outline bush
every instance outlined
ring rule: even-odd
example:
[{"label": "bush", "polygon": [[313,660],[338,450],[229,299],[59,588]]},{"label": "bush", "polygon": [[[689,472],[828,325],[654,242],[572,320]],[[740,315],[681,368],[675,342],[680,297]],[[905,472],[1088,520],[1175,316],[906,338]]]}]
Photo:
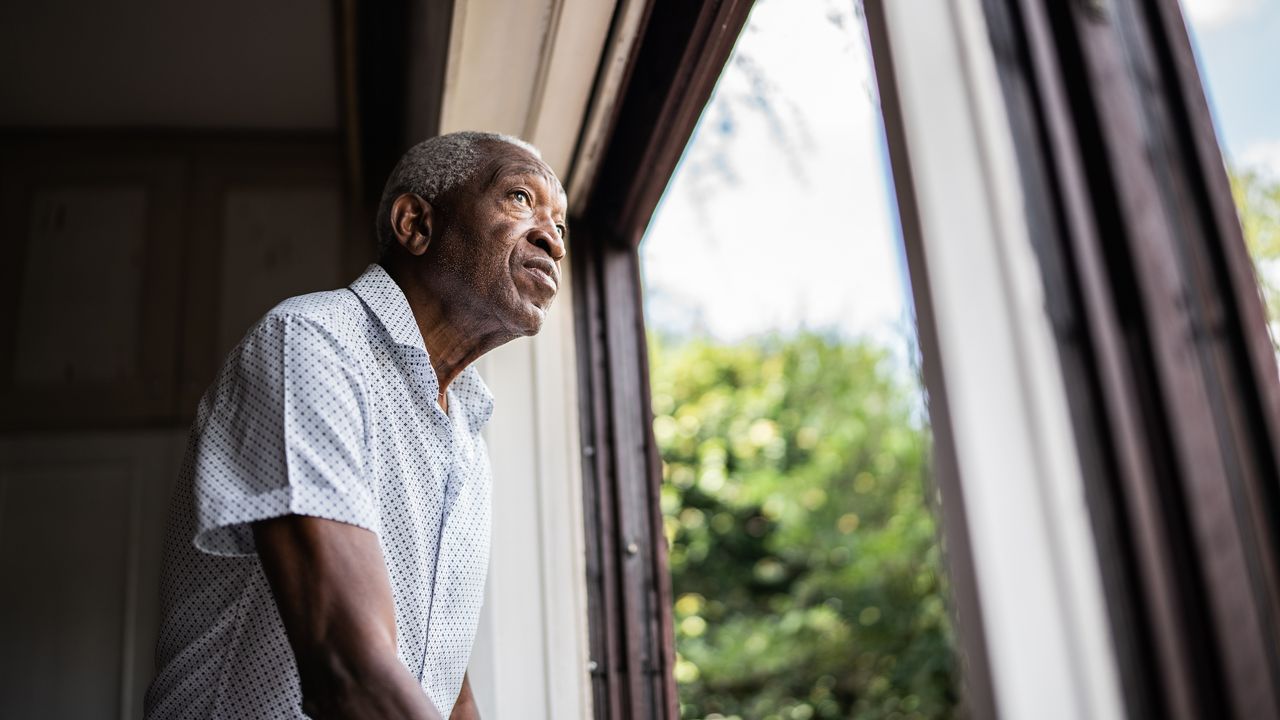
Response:
[{"label": "bush", "polygon": [[697,340],[676,344],[650,339],[656,435],[664,463],[662,500],[676,603],[677,674],[683,717],[763,719],[952,717],[956,712],[957,675],[935,524],[926,499],[927,434],[915,384],[899,376],[885,351],[866,342],[844,342],[810,332],[787,338],[765,338],[726,346]]}]

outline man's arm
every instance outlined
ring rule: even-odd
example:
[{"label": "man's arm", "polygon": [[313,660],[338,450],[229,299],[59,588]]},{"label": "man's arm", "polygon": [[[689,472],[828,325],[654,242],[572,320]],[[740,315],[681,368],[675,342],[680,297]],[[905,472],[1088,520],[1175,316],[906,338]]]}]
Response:
[{"label": "man's arm", "polygon": [[454,706],[450,716],[450,720],[480,720],[480,714],[471,691],[468,675],[464,674],[463,680],[459,696]]},{"label": "man's arm", "polygon": [[406,718],[417,720],[440,720],[439,713],[398,657],[393,598],[378,540],[372,532],[349,524],[311,517],[291,515],[253,523],[255,544],[298,664],[305,713],[319,720]]}]

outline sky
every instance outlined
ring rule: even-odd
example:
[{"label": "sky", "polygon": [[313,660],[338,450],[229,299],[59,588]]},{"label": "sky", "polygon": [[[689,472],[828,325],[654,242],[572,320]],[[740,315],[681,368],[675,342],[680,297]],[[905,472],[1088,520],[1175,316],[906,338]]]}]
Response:
[{"label": "sky", "polygon": [[1183,0],[1183,5],[1191,30],[1203,81],[1214,113],[1220,141],[1231,164],[1237,167],[1252,167],[1280,177],[1280,4],[1280,0]]},{"label": "sky", "polygon": [[703,331],[726,341],[770,330],[790,330],[802,326],[857,334],[894,332],[904,318],[902,273],[887,196],[879,122],[860,22],[854,15],[852,2],[833,0],[759,0],[641,246],[649,326],[664,330]]},{"label": "sky", "polygon": [[[758,0],[641,246],[647,325],[660,332],[705,334],[724,342],[768,332],[809,328],[865,337],[905,349],[911,332],[906,274],[888,176],[886,156],[864,31],[851,0]],[[1280,0],[1183,0],[1224,151],[1232,164],[1280,174]]]}]

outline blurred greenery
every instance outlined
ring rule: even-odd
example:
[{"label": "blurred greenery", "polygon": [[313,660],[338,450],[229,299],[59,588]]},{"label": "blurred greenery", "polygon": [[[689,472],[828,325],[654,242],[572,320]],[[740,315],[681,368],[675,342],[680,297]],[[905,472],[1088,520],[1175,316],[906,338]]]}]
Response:
[{"label": "blurred greenery", "polygon": [[1231,180],[1233,192],[1239,212],[1247,247],[1257,269],[1257,274],[1272,331],[1272,342],[1280,353],[1280,336],[1277,332],[1277,326],[1280,322],[1280,181],[1255,170],[1243,170],[1232,174]]},{"label": "blurred greenery", "polygon": [[927,498],[928,436],[917,386],[880,346],[809,333],[728,343],[650,339],[655,432],[664,462],[662,501],[674,586],[680,698],[684,718],[740,718],[744,720],[807,720],[811,718],[945,718],[957,715],[957,673],[936,529]]},{"label": "blurred greenery", "polygon": [[[673,580],[681,710],[684,718],[763,720],[948,718],[958,716],[958,676],[927,473],[928,437],[918,386],[875,344],[804,332],[725,344],[699,339],[650,338],[655,433],[663,460],[662,506]],[[1232,185],[1250,255],[1254,260],[1278,352],[1280,312],[1280,181],[1254,170],[1233,172]]]}]

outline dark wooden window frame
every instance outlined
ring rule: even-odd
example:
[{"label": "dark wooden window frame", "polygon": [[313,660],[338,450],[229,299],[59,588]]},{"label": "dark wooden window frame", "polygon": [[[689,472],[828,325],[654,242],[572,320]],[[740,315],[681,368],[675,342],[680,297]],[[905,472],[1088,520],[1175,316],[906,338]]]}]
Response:
[{"label": "dark wooden window frame", "polygon": [[[653,436],[638,246],[752,8],[751,0],[704,0],[700,3],[649,2],[612,117],[608,121],[603,159],[582,196],[576,197],[572,262],[579,361],[592,686],[595,718],[678,718],[670,580],[659,502],[661,463]],[[946,426],[945,396],[937,363],[926,362],[935,426],[934,469],[947,501],[944,522],[949,544],[948,568],[958,615],[965,619],[965,705],[980,718],[995,715],[954,449]],[[927,307],[928,289],[917,290],[921,344],[927,357],[936,345],[936,330]],[[884,111],[890,144],[901,146],[901,116],[888,87]],[[909,186],[899,175],[907,170],[895,163],[903,223],[916,221]],[[874,54],[886,53],[883,33],[877,33],[875,7],[867,8]],[[913,287],[924,288],[922,266],[912,264]],[[882,82],[893,75],[887,62],[876,67]],[[922,262],[920,244],[906,248]]]},{"label": "dark wooden window frame", "polygon": [[[572,259],[579,361],[593,698],[596,718],[679,718],[673,669],[674,655],[670,578],[659,501],[661,463],[652,434],[647,352],[642,307],[638,246],[751,10],[750,0],[696,3],[650,3],[607,134],[602,162],[583,197],[576,197]],[[931,363],[931,405],[944,422],[935,428],[935,461],[940,482],[951,481],[942,491],[947,498],[948,562],[958,613],[966,622],[966,705],[982,717],[993,704],[959,485],[954,450],[945,425],[945,397],[935,363]],[[919,327],[926,356],[936,344],[936,334],[926,306]],[[901,115],[889,102],[884,109],[891,139],[900,138]],[[899,198],[905,224],[914,220],[909,193]]]},{"label": "dark wooden window frame", "polygon": [[[1130,717],[1273,717],[1277,714],[1280,519],[1280,381],[1204,95],[1176,0],[983,0],[1047,296],[1071,406]],[[580,364],[593,687],[596,718],[677,718],[669,580],[658,500],[660,464],[652,435],[637,246],[750,10],[750,2],[667,3],[650,1],[608,131],[601,165],[576,211],[573,260]],[[964,523],[960,477],[949,433],[917,215],[912,204],[910,167],[879,0],[868,1],[867,13],[917,310],[936,438],[935,465],[950,548],[948,560],[963,632],[968,704],[977,716],[996,716]]]},{"label": "dark wooden window frame", "polygon": [[[1230,718],[1276,717],[1280,709],[1280,528],[1280,464],[1280,382],[1260,300],[1185,25],[1176,0],[983,0],[1021,173],[1026,214],[1031,225],[1069,398],[1129,717]],[[895,171],[907,167],[905,147],[894,147],[890,130]],[[913,283],[924,273],[913,266]]]},{"label": "dark wooden window frame", "polygon": [[[746,20],[751,0],[706,0],[684,3],[649,1],[611,117],[607,118],[601,161],[585,191],[574,199],[572,262],[579,361],[592,686],[595,718],[644,719],[679,718],[674,676],[674,637],[667,552],[658,497],[661,480],[660,461],[652,434],[647,352],[642,312],[638,244],[688,142]],[[618,14],[612,32],[622,32]]]}]

